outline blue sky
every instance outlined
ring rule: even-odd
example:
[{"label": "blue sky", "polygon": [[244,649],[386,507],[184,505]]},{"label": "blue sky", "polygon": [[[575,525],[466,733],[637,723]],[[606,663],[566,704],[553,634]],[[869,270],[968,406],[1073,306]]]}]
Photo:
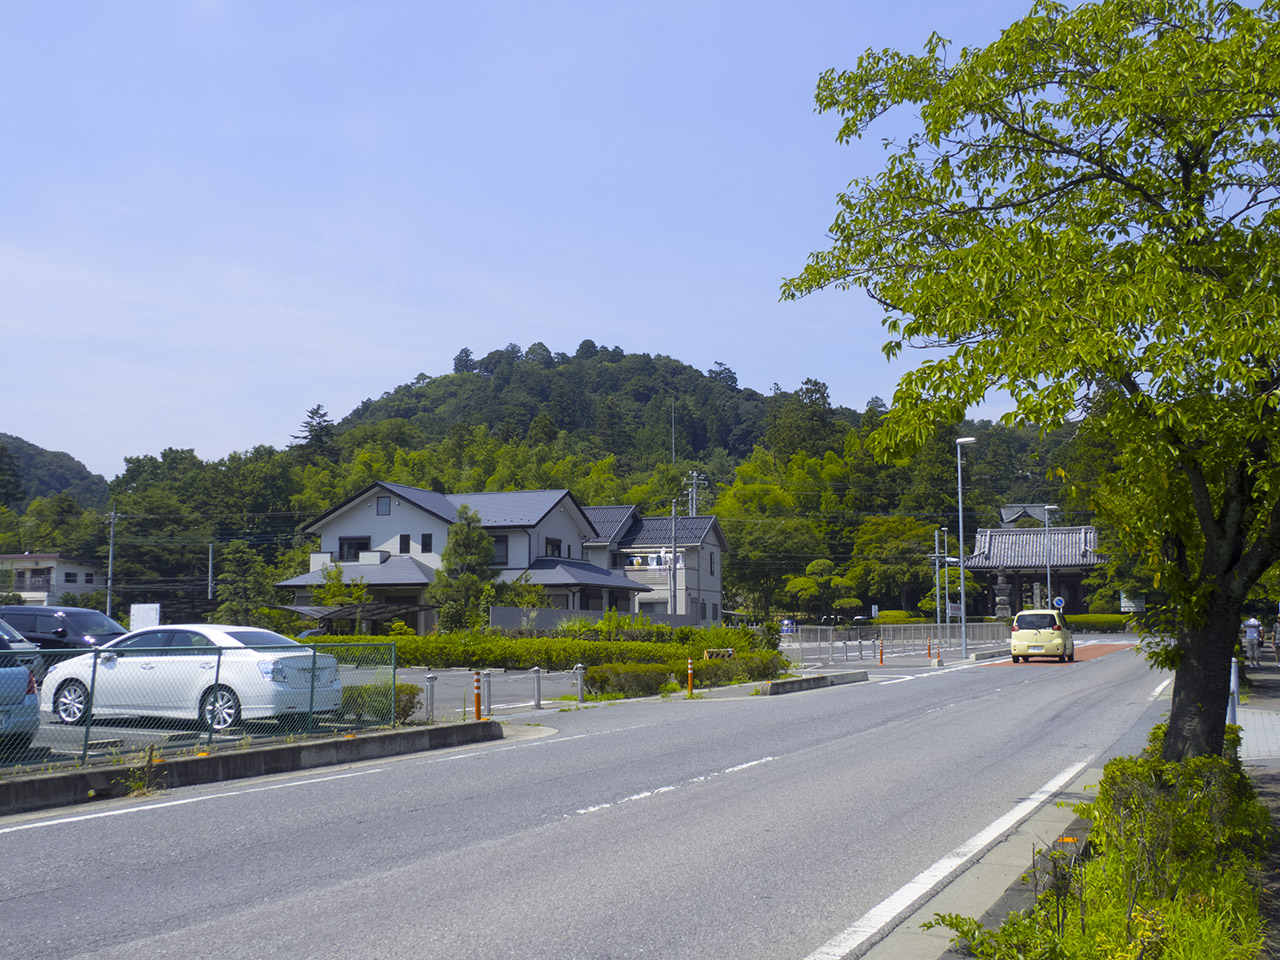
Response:
[{"label": "blue sky", "polygon": [[860,409],[872,395],[889,400],[903,367],[883,359],[878,311],[860,294],[827,293],[796,303],[778,303],[778,288],[824,240],[840,188],[883,163],[878,134],[850,148],[835,144],[836,118],[813,113],[812,92],[821,70],[850,66],[867,46],[919,51],[932,30],[962,45],[985,43],[1028,8],[1017,3],[719,2],[471,2],[192,0],[32,3],[5,0],[0,35],[0,94],[6,146],[0,181],[0,319],[5,347],[0,430],[70,454],[109,478],[123,470],[123,458],[182,446],[208,459],[263,443],[283,447],[317,402],[339,419],[359,403],[418,376],[447,374],[462,346],[479,356],[512,342],[572,353],[581,340],[676,358],[704,370],[724,361],[746,387],[795,389],[806,376],[828,383],[833,401]]}]

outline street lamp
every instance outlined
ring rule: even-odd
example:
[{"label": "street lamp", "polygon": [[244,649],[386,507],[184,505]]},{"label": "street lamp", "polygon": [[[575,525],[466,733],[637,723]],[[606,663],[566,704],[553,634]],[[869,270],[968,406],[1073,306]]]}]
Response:
[{"label": "street lamp", "polygon": [[959,566],[960,588],[960,624],[961,660],[967,659],[966,610],[964,558],[963,496],[962,487],[962,446],[977,442],[975,437],[961,437],[956,439],[957,477],[957,491],[959,526],[959,544],[957,552],[960,561]]},{"label": "street lamp", "polygon": [[1051,571],[1051,559],[1049,533],[1050,521],[1050,512],[1060,509],[1055,505],[1045,505],[1044,509],[1046,568],[1046,601],[1045,605],[1047,609],[1052,608]]}]

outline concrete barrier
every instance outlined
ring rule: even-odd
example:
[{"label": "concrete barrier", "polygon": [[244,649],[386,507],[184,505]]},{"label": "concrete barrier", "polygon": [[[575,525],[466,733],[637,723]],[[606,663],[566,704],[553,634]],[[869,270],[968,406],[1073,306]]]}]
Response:
[{"label": "concrete barrier", "polygon": [[[486,719],[461,723],[399,728],[347,736],[212,752],[204,755],[164,758],[152,764],[150,777],[157,786],[177,787],[268,775],[502,739],[502,727],[496,720]],[[0,780],[0,816],[127,795],[131,786],[146,776],[145,763],[128,764],[105,764],[27,776],[7,773]]]},{"label": "concrete barrier", "polygon": [[854,671],[840,674],[812,675],[766,682],[760,686],[760,695],[776,695],[851,683],[864,682],[868,680],[868,671]]},{"label": "concrete barrier", "polygon": [[988,650],[980,651],[969,654],[969,661],[980,661],[994,659],[1006,658],[1010,657],[1010,651],[1007,649],[998,649],[996,650]]}]

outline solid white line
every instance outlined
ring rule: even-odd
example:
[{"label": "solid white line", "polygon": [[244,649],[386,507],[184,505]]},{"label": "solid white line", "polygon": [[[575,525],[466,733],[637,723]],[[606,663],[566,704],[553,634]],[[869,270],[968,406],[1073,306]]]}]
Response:
[{"label": "solid white line", "polygon": [[67,817],[0,828],[0,835],[39,828],[152,811],[159,809],[268,791],[343,779],[381,772],[382,768],[367,770],[275,784],[176,800],[153,803],[133,807]]},{"label": "solid white line", "polygon": [[840,960],[884,929],[990,843],[1012,828],[1085,769],[1087,760],[1064,770],[1032,795],[983,830],[932,865],[868,912],[851,926],[808,955],[804,960]]},{"label": "solid white line", "polygon": [[1173,679],[1166,679],[1157,686],[1149,698],[1151,700],[1156,700],[1171,683]]}]

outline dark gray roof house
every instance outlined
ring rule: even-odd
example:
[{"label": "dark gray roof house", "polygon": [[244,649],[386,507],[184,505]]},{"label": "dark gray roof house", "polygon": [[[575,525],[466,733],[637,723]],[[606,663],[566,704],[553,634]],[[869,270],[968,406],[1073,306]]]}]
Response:
[{"label": "dark gray roof house", "polygon": [[320,537],[320,549],[311,556],[311,570],[279,584],[295,591],[295,606],[308,605],[310,590],[322,582],[326,566],[338,563],[347,581],[363,580],[376,603],[415,613],[418,629],[428,629],[434,619],[424,603],[426,589],[435,578],[450,529],[464,505],[476,513],[495,544],[494,563],[500,580],[512,580],[522,575],[544,586],[553,602],[563,609],[631,608],[633,596],[650,588],[618,571],[590,564],[583,547],[600,536],[586,513],[567,489],[448,494],[379,480],[310,521],[303,529]]}]

